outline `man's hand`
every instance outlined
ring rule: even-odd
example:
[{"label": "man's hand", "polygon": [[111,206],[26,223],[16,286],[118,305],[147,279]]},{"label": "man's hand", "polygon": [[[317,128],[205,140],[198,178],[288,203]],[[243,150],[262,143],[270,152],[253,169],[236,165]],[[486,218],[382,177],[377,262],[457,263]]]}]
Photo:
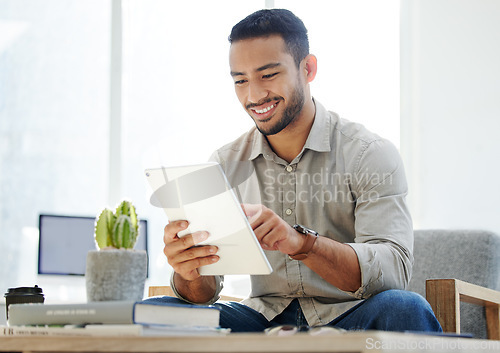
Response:
[{"label": "man's hand", "polygon": [[286,254],[292,254],[297,252],[302,246],[306,238],[302,236],[275,213],[270,209],[262,205],[242,204],[242,207],[256,236],[264,250],[276,250]]},{"label": "man's hand", "polygon": [[[346,244],[340,243],[332,239],[320,236],[315,243],[315,251],[302,262],[327,281],[342,290],[354,292],[361,286],[361,272],[357,256],[353,248]],[[299,233],[289,225],[270,209],[262,205],[243,204],[242,207],[247,216],[256,236],[264,250],[277,250],[286,254],[296,254],[302,247],[305,241],[305,237]]]},{"label": "man's hand", "polygon": [[172,221],[164,228],[164,252],[169,263],[177,274],[181,276],[184,280],[192,281],[200,277],[198,270],[200,267],[217,262],[220,258],[216,255],[217,247],[209,245],[195,246],[209,237],[208,232],[197,232],[180,237],[177,234],[181,231],[186,229],[188,225],[188,221]]}]

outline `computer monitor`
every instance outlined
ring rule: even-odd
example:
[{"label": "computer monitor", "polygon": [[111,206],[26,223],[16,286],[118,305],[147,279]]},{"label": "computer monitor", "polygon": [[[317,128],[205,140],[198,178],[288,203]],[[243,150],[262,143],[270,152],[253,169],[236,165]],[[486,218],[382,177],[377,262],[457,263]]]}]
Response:
[{"label": "computer monitor", "polygon": [[[95,217],[68,216],[44,214],[40,214],[39,221],[38,274],[49,275],[71,275],[84,276],[86,269],[86,258],[89,250],[96,250],[96,246],[94,238]],[[139,234],[136,244],[134,248],[140,250],[147,250],[147,220],[140,220],[139,227]]]}]

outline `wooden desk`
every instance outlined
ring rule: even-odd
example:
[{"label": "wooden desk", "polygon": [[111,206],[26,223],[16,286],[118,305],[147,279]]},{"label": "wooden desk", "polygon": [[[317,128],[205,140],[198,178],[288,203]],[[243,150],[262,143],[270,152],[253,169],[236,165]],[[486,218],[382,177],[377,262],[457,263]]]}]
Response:
[{"label": "wooden desk", "polygon": [[383,352],[457,352],[500,352],[500,341],[429,336],[400,333],[374,332],[353,332],[331,335],[314,336],[304,333],[286,337],[280,336],[265,336],[261,334],[232,334],[227,336],[197,337],[188,336],[180,337],[0,337],[0,352],[146,352],[244,352],[248,353],[255,352],[263,353],[268,352],[305,352],[309,353],[322,352],[356,352],[360,353]]}]

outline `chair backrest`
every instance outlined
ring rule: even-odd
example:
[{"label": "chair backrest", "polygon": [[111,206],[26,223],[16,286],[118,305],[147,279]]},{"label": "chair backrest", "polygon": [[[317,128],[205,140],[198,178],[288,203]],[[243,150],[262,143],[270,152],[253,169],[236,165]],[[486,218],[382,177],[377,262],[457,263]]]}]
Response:
[{"label": "chair backrest", "polygon": [[[415,258],[412,277],[408,289],[425,296],[425,279],[454,278],[496,290],[500,290],[500,236],[492,232],[479,230],[415,230],[414,254]],[[461,303],[461,332],[473,333],[477,338],[486,338],[486,329],[484,308],[466,303]]]}]

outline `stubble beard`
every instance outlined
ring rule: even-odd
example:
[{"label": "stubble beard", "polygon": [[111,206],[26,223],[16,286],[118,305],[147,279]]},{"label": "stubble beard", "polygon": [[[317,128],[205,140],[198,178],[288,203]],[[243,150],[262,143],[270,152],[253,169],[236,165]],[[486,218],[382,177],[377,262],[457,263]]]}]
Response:
[{"label": "stubble beard", "polygon": [[[296,85],[293,95],[288,105],[285,109],[281,118],[274,125],[269,127],[266,129],[255,121],[256,127],[263,135],[267,136],[274,135],[280,132],[284,129],[291,123],[295,120],[302,110],[305,102],[304,91],[300,85]],[[283,98],[280,98],[280,101],[283,102]]]}]

